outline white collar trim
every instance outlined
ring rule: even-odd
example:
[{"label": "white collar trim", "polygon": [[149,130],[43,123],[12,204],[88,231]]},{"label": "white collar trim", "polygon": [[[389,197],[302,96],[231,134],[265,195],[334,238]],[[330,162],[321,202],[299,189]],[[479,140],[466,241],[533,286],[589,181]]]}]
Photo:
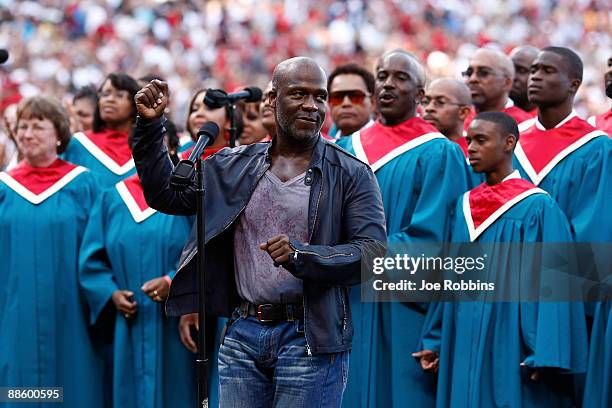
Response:
[{"label": "white collar trim", "polygon": [[81,166],[77,166],[44,191],[39,194],[35,194],[20,183],[7,173],[5,172],[0,173],[0,181],[3,181],[4,183],[18,194],[31,203],[37,205],[41,203],[60,190],[80,174],[89,170]]},{"label": "white collar trim", "polygon": [[534,194],[547,194],[545,191],[539,188],[531,188],[513,198],[504,204],[494,212],[481,224],[475,229],[471,213],[471,209],[469,199],[470,191],[463,194],[463,211],[471,242],[475,241],[480,235],[507,211],[522,200]]},{"label": "white collar trim", "polygon": [[352,144],[357,158],[371,167],[374,172],[375,172],[381,168],[390,161],[404,153],[431,140],[438,139],[446,139],[445,136],[438,132],[427,133],[409,141],[393,149],[375,162],[371,164],[369,162],[366,154],[361,143],[360,132],[355,132],[352,136]]},{"label": "white collar trim", "polygon": [[520,179],[521,177],[519,171],[515,169],[514,171],[503,179],[502,182],[505,181],[513,179]]},{"label": "white collar trim", "polygon": [[120,196],[127,207],[135,222],[140,223],[156,213],[155,209],[148,207],[143,212],[140,208],[134,198],[129,191],[124,181],[122,181],[116,184],[116,188]]},{"label": "white collar trim", "polygon": [[73,135],[73,138],[79,141],[83,147],[87,150],[100,162],[113,173],[117,175],[124,175],[134,168],[134,161],[132,157],[130,160],[123,165],[119,165],[102,150],[97,146],[82,132],[78,132]]},{"label": "white collar trim", "polygon": [[516,146],[514,154],[528,176],[535,185],[539,185],[544,178],[554,169],[554,167],[566,157],[593,139],[603,135],[601,130],[595,130],[583,136],[572,144],[565,148],[550,160],[546,166],[537,174],[522,148],[520,138]]},{"label": "white collar trim", "polygon": [[[569,115],[558,123],[554,128],[558,128],[562,126],[569,121],[575,117],[579,115],[577,113],[573,108]],[[544,126],[539,120],[538,116],[536,116],[535,119],[535,126],[540,130],[549,130],[544,127]]]}]

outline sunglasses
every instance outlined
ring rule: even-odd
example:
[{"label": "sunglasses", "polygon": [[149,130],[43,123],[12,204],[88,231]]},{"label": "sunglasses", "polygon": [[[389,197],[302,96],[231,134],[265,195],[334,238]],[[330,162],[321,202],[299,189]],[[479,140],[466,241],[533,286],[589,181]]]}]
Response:
[{"label": "sunglasses", "polygon": [[348,96],[349,100],[354,104],[359,104],[359,105],[363,104],[364,100],[368,95],[362,91],[356,90],[349,91],[343,91],[333,92],[329,95],[328,102],[331,106],[337,106],[343,104],[344,98]]}]

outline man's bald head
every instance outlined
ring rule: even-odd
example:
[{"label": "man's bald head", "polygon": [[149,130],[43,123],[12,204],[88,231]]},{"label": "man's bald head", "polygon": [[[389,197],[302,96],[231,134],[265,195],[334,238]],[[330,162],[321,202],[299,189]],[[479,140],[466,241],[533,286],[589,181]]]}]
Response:
[{"label": "man's bald head", "polygon": [[447,95],[454,99],[458,103],[464,105],[471,105],[471,98],[469,89],[465,83],[459,80],[452,78],[440,78],[432,81],[427,87],[426,94],[430,91],[437,93],[442,93]]},{"label": "man's bald head", "polygon": [[479,48],[470,59],[470,66],[473,62],[477,62],[483,65],[488,66],[496,70],[503,72],[508,78],[513,79],[514,77],[514,66],[511,59],[507,55],[500,51],[487,48]]},{"label": "man's bald head", "polygon": [[398,56],[401,58],[405,58],[409,65],[411,66],[413,74],[417,80],[417,85],[424,89],[426,81],[426,75],[424,67],[414,54],[402,49],[398,49],[400,48],[385,52],[378,60],[376,68],[380,67],[383,62],[387,59]]},{"label": "man's bald head", "polygon": [[522,45],[516,47],[512,49],[509,55],[510,59],[513,61],[517,58],[525,57],[533,61],[539,52],[540,50],[536,47],[529,45]]},{"label": "man's bald head", "polygon": [[295,57],[283,61],[276,66],[273,72],[272,79],[272,85],[274,89],[277,89],[285,84],[287,79],[293,77],[298,73],[302,71],[307,71],[311,74],[315,74],[317,71],[326,81],[326,75],[324,71],[314,59],[307,57]]},{"label": "man's bald head", "polygon": [[305,57],[296,57],[284,61],[278,64],[273,73],[272,82],[272,89],[270,93],[270,105],[275,109],[276,117],[276,136],[289,143],[307,144],[314,143],[317,139],[326,114],[326,103],[328,95],[327,88],[327,78],[325,72],[313,59]]},{"label": "man's bald head", "polygon": [[439,131],[452,140],[457,140],[462,137],[464,121],[470,113],[471,109],[471,101],[470,92],[466,84],[453,78],[441,78],[433,81],[428,85],[425,91],[425,96],[421,102],[424,112],[423,119],[436,127]]},{"label": "man's bald head", "polygon": [[514,75],[514,67],[509,57],[500,51],[484,48],[477,50],[469,60],[469,66],[464,75],[465,80],[470,90],[472,101],[477,112],[486,111],[501,111],[507,102],[509,93],[512,88]]},{"label": "man's bald head", "polygon": [[424,95],[425,77],[424,68],[414,55],[406,51],[397,49],[387,52],[381,56],[377,63],[375,73],[375,93],[378,111],[380,115],[380,121],[386,126],[395,126],[415,116],[417,105]]}]

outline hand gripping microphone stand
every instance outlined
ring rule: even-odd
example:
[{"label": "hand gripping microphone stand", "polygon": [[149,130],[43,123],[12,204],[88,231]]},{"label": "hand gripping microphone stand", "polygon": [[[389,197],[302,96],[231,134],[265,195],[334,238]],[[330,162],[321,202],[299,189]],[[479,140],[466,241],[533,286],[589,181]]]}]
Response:
[{"label": "hand gripping microphone stand", "polygon": [[198,139],[194,148],[187,159],[179,162],[171,175],[170,186],[174,191],[182,191],[193,184],[195,174],[196,190],[196,205],[197,216],[196,225],[197,247],[198,316],[199,328],[197,342],[198,347],[197,356],[197,373],[198,395],[197,408],[208,408],[208,359],[206,353],[206,333],[205,300],[206,288],[204,264],[205,232],[205,216],[203,174],[202,173],[203,161],[201,157],[204,148],[215,140],[219,132],[219,127],[213,122],[206,122],[197,133]]}]

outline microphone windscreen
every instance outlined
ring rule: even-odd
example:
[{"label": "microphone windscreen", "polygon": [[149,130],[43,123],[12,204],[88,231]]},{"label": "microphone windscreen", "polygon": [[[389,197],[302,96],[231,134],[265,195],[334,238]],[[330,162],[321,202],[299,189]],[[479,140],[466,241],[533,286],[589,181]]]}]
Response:
[{"label": "microphone windscreen", "polygon": [[7,50],[5,49],[0,49],[0,64],[1,64],[5,63],[8,59],[9,58],[9,54]]},{"label": "microphone windscreen", "polygon": [[203,134],[206,134],[209,138],[209,144],[213,144],[215,140],[218,135],[220,130],[218,125],[214,122],[207,122],[202,125],[197,134],[198,138]]},{"label": "microphone windscreen", "polygon": [[263,93],[261,89],[257,87],[250,87],[243,89],[246,91],[251,95],[244,101],[249,102],[258,102],[262,99]]},{"label": "microphone windscreen", "polygon": [[225,91],[218,89],[207,89],[204,98],[203,103],[211,109],[217,109],[227,105],[227,94]]}]

